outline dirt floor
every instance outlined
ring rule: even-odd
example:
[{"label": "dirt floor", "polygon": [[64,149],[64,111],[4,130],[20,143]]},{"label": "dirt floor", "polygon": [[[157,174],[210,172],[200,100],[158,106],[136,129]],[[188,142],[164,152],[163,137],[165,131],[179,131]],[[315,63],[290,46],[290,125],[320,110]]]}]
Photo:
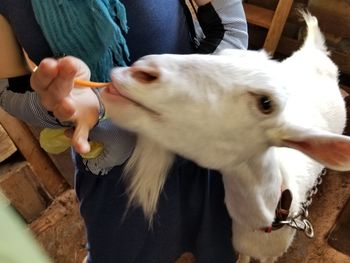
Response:
[{"label": "dirt floor", "polygon": [[349,256],[337,251],[328,244],[327,239],[342,209],[350,196],[350,172],[344,173],[340,173],[332,171],[328,171],[324,177],[322,185],[319,187],[319,191],[316,195],[310,209],[310,219],[313,224],[315,232],[315,239],[306,238],[304,234],[299,232],[292,246],[286,255],[281,258],[278,262],[281,263],[324,263],[350,263],[350,256]]}]

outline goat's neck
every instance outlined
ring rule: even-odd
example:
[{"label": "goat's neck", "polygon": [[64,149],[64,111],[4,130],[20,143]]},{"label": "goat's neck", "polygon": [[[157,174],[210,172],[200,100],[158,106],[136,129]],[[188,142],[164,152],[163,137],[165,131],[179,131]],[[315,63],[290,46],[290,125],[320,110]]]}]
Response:
[{"label": "goat's neck", "polygon": [[225,201],[229,212],[234,222],[247,226],[248,228],[257,229],[271,225],[275,215],[275,211],[281,192],[281,188],[282,180],[278,163],[275,157],[273,147],[261,153],[256,155],[248,161],[244,162],[237,166],[222,170],[225,192]]}]

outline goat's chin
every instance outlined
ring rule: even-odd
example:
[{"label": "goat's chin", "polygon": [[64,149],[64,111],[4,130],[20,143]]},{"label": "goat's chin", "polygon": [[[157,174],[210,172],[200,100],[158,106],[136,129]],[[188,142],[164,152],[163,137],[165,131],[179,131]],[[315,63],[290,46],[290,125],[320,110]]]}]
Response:
[{"label": "goat's chin", "polygon": [[105,99],[103,100],[106,112],[107,117],[111,119],[115,124],[128,130],[134,132],[138,133],[142,127],[143,123],[151,118],[156,115],[143,108],[138,106],[133,103],[118,103]]},{"label": "goat's chin", "polygon": [[[123,105],[112,103],[105,101],[104,105],[106,110],[107,117],[111,119],[116,125],[132,132],[139,133],[145,130],[145,126],[148,127],[149,123],[159,122],[161,116],[147,109],[134,104]],[[146,122],[148,125],[145,125]]]},{"label": "goat's chin", "polygon": [[106,114],[113,122],[119,126],[122,126],[123,128],[130,129],[130,127],[128,127],[128,121],[132,119],[134,114],[131,114],[130,109],[128,110],[125,109],[125,104],[124,106],[117,104],[105,101],[104,100],[105,111],[106,109]]},{"label": "goat's chin", "polygon": [[136,108],[154,116],[159,116],[160,114],[153,109],[148,106],[145,105],[141,102],[133,98],[128,95],[125,95],[121,93],[115,88],[106,88],[101,94],[102,99],[108,112],[112,112],[121,111],[121,110],[133,112],[133,108]]}]

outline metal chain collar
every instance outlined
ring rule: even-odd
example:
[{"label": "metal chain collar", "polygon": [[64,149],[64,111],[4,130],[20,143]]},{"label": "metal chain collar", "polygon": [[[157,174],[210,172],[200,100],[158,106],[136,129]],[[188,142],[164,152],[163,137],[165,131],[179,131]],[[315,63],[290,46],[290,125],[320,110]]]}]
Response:
[{"label": "metal chain collar", "polygon": [[322,178],[326,173],[326,169],[325,170],[324,168],[318,176],[313,186],[307,193],[306,201],[301,204],[302,207],[300,212],[295,216],[289,219],[279,222],[279,223],[283,225],[287,225],[297,230],[299,230],[303,231],[305,235],[309,238],[313,238],[314,236],[314,231],[313,226],[311,223],[307,218],[309,214],[308,209],[309,207],[312,203],[314,195],[318,192],[318,187],[322,182]]}]

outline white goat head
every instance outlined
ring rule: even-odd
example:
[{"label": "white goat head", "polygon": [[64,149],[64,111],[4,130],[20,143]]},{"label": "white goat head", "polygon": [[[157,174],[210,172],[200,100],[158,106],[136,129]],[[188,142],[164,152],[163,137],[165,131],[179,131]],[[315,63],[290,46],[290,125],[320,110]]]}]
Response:
[{"label": "white goat head", "polygon": [[[284,72],[283,63],[271,60],[263,51],[228,50],[217,56],[211,55],[154,55],[144,57],[128,68],[119,68],[113,71],[114,86],[109,88],[103,95],[108,114],[117,124],[159,143],[163,147],[197,162],[203,166],[215,169],[220,169],[237,164],[271,145],[295,147],[309,154],[316,153],[312,157],[324,162],[329,167],[336,169],[349,169],[349,166],[342,168],[337,165],[340,160],[348,161],[348,138],[330,135],[326,136],[320,130],[312,129],[313,123],[305,127],[297,127],[298,123],[291,123],[285,115],[284,108],[290,92],[286,87],[291,80],[298,77],[291,72]],[[321,156],[312,147],[324,147],[324,143],[331,143],[339,147],[329,147],[327,156]],[[299,87],[291,87],[297,89],[311,89],[302,84],[307,81],[300,79]],[[333,122],[340,122],[339,126],[343,126],[344,117]],[[335,132],[339,132],[343,127],[339,127]],[[297,117],[302,119],[306,116],[301,115]],[[329,141],[325,138],[337,139]]]},{"label": "white goat head", "polygon": [[[151,218],[156,209],[157,200],[165,180],[167,170],[171,164],[173,153],[179,154],[203,166],[221,171],[225,188],[225,201],[233,221],[235,248],[242,254],[272,262],[288,248],[294,234],[290,229],[282,228],[278,234],[272,234],[268,238],[256,230],[271,224],[280,195],[281,185],[291,190],[293,197],[291,213],[296,214],[300,209],[300,202],[304,202],[306,192],[312,185],[321,166],[309,158],[310,157],[327,167],[337,170],[350,170],[350,138],[339,135],[345,126],[345,106],[338,87],[337,68],[329,58],[315,18],[305,14],[308,27],[308,35],[302,48],[283,62],[273,61],[262,51],[227,50],[218,55],[157,55],[144,57],[130,67],[115,69],[112,74],[113,83],[102,94],[108,115],[119,125],[138,134],[139,141],[128,165],[128,172],[130,200],[142,206],[147,216]],[[281,147],[294,148],[289,150]]]},{"label": "white goat head", "polygon": [[[115,83],[115,89],[109,88],[110,93],[104,95],[105,103],[109,116],[121,126],[141,134],[157,142],[164,147],[195,161],[206,167],[217,169],[236,164],[247,158],[256,151],[261,150],[267,146],[269,128],[274,127],[279,123],[280,114],[284,107],[287,95],[284,89],[278,63],[269,59],[264,52],[230,50],[219,56],[199,55],[190,55],[182,56],[174,55],[148,56],[138,61],[131,68],[119,68],[114,71]],[[114,96],[116,91],[121,95]]]}]

